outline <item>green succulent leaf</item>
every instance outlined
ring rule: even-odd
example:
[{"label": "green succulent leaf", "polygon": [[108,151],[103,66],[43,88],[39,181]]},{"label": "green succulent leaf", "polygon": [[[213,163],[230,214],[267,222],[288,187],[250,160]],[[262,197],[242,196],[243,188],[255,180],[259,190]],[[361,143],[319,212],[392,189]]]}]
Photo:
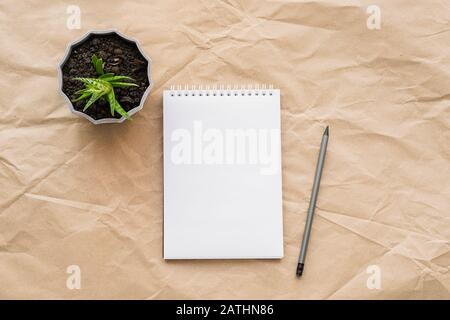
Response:
[{"label": "green succulent leaf", "polygon": [[113,77],[114,75],[114,73],[106,73],[102,74],[100,77],[99,75],[99,79],[101,79],[105,80],[106,78]]},{"label": "green succulent leaf", "polygon": [[86,99],[87,98],[92,95],[90,94],[92,93],[87,92],[89,93],[85,93],[81,95],[77,98],[71,101],[75,102]]},{"label": "green succulent leaf", "polygon": [[110,76],[102,78],[102,79],[107,81],[109,82],[124,81],[122,80],[134,81],[134,79],[128,76],[117,76],[111,75],[113,76]]},{"label": "green succulent leaf", "polygon": [[93,93],[95,94],[92,94],[89,100],[86,104],[83,110],[83,111],[87,110],[90,106],[100,98],[101,98],[101,95],[97,93]]},{"label": "green succulent leaf", "polygon": [[110,91],[107,96],[107,100],[110,106],[110,112],[112,116],[114,116],[115,108],[115,100],[116,102],[114,91]]},{"label": "green succulent leaf", "polygon": [[114,87],[124,88],[131,87],[137,87],[139,86],[133,83],[121,82],[111,82],[110,84]]},{"label": "green succulent leaf", "polygon": [[127,119],[131,120],[128,113],[123,109],[117,100],[114,102],[116,102],[115,105],[115,109],[119,114]]},{"label": "green succulent leaf", "polygon": [[86,88],[89,88],[89,86],[93,86],[97,85],[99,79],[93,78],[91,78],[77,77],[72,79],[77,80],[83,82],[85,84]]},{"label": "green succulent leaf", "polygon": [[110,110],[112,115],[114,116],[115,111],[116,112],[128,119],[130,119],[130,118],[127,112],[124,110],[116,99],[115,96],[113,89],[107,96],[107,99],[110,106]]},{"label": "green succulent leaf", "polygon": [[96,72],[99,76],[104,74],[104,69],[103,71],[104,65],[103,60],[102,58],[98,58],[95,54],[93,54],[92,59],[92,63],[96,71]]},{"label": "green succulent leaf", "polygon": [[87,90],[88,89],[84,88],[83,89],[76,91],[75,94],[83,94],[87,92]]}]

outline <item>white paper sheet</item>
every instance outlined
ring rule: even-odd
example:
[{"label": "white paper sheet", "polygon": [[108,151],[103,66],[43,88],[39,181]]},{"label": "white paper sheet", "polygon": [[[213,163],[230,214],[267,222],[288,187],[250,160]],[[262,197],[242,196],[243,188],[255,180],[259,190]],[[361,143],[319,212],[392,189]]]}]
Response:
[{"label": "white paper sheet", "polygon": [[213,259],[282,258],[283,252],[282,196],[281,177],[280,118],[280,90],[260,91],[174,91],[166,90],[164,96],[164,259]]}]

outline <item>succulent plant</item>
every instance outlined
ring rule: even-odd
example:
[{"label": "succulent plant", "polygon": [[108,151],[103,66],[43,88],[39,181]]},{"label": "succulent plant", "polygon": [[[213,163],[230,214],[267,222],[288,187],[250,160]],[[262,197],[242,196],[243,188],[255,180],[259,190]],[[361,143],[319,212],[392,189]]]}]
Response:
[{"label": "succulent plant", "polygon": [[87,109],[99,99],[104,99],[109,103],[111,115],[114,116],[115,112],[119,113],[120,115],[130,119],[128,114],[122,107],[117,100],[115,95],[114,88],[119,88],[138,87],[138,85],[127,81],[135,81],[130,77],[126,76],[116,75],[113,73],[105,73],[103,60],[94,54],[91,60],[98,76],[97,78],[77,77],[73,79],[80,81],[84,84],[84,88],[74,93],[79,96],[72,102],[83,100],[87,101],[83,111]]}]

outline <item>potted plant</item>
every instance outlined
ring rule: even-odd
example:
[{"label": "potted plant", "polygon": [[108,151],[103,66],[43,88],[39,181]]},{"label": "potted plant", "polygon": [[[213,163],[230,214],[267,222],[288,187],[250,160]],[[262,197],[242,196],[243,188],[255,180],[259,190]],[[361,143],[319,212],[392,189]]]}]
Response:
[{"label": "potted plant", "polygon": [[127,119],[137,112],[142,109],[145,100],[151,89],[151,61],[142,51],[137,42],[126,37],[116,31],[110,30],[106,31],[97,31],[89,32],[80,39],[69,45],[58,69],[59,86],[61,94],[65,97],[72,112],[86,118],[95,124],[108,123],[120,123]]}]

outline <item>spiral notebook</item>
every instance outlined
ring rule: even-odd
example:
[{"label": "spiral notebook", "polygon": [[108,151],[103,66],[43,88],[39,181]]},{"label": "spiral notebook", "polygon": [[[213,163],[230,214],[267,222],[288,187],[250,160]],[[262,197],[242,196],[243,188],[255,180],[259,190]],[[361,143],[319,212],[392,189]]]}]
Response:
[{"label": "spiral notebook", "polygon": [[163,255],[165,259],[278,259],[283,257],[283,235],[282,202],[280,122],[280,93],[279,89],[199,90],[172,90],[164,90],[163,102],[164,152],[164,234]]}]

